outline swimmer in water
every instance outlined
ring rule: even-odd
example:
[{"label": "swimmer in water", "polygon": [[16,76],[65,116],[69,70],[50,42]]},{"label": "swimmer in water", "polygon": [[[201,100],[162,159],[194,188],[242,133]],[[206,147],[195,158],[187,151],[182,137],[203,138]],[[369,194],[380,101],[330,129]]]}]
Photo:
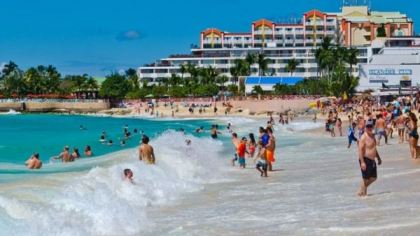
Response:
[{"label": "swimmer in water", "polygon": [[93,154],[91,150],[91,147],[88,145],[85,147],[84,154],[86,157],[90,157],[94,155]]},{"label": "swimmer in water", "polygon": [[126,144],[126,143],[123,139],[122,141],[121,139],[120,146],[124,147]]},{"label": "swimmer in water", "polygon": [[124,172],[123,170],[125,180],[130,181],[128,182],[133,183],[133,173],[131,169],[124,169]]},{"label": "swimmer in water", "polygon": [[188,139],[186,140],[185,141],[186,145],[189,146],[191,145],[191,141],[192,140]]},{"label": "swimmer in water", "polygon": [[204,131],[204,127],[202,126],[196,129],[196,133],[199,133]]},{"label": "swimmer in water", "polygon": [[80,125],[80,130],[87,130],[87,128],[82,125]]},{"label": "swimmer in water", "polygon": [[140,161],[144,161],[147,164],[155,164],[155,156],[153,147],[150,145],[149,144],[149,137],[145,136],[142,139],[142,143],[139,148],[139,159]]},{"label": "swimmer in water", "polygon": [[26,165],[28,169],[40,169],[42,166],[42,162],[43,161],[39,160],[39,154],[37,153],[35,153],[25,162],[25,166]]},{"label": "swimmer in water", "polygon": [[78,148],[74,148],[73,150],[73,154],[72,152],[71,157],[72,161],[74,161],[76,159],[80,158],[81,156],[79,152]]},{"label": "swimmer in water", "polygon": [[61,159],[63,163],[64,162],[71,162],[72,160],[71,155],[69,151],[69,147],[67,146],[65,146],[63,150],[63,152],[62,152],[56,157],[53,159]]},{"label": "swimmer in water", "polygon": [[113,141],[111,140],[109,140],[107,144],[108,146],[112,146],[113,145]]},{"label": "swimmer in water", "polygon": [[221,134],[218,130],[217,128],[219,127],[216,125],[212,125],[211,132],[211,136],[213,139],[217,139],[218,138],[218,134]]},{"label": "swimmer in water", "polygon": [[105,143],[106,141],[106,136],[102,134],[100,137],[99,141],[102,143]]}]

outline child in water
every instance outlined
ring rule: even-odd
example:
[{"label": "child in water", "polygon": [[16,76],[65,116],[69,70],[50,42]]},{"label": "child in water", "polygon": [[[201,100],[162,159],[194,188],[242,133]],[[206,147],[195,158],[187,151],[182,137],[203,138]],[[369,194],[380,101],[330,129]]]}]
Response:
[{"label": "child in water", "polygon": [[131,169],[124,169],[124,178],[131,183],[133,183],[133,171],[132,173]]},{"label": "child in water", "polygon": [[262,141],[259,141],[258,144],[259,152],[257,156],[257,162],[256,169],[261,173],[261,177],[267,177],[267,171],[268,167],[267,162],[266,149],[263,145]]}]

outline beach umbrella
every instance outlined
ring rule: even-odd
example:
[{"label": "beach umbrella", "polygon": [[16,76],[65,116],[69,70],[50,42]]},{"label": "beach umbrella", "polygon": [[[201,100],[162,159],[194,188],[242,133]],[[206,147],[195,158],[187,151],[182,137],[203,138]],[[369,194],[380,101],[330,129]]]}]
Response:
[{"label": "beach umbrella", "polygon": [[144,97],[146,98],[153,98],[155,96],[153,94],[149,94]]}]

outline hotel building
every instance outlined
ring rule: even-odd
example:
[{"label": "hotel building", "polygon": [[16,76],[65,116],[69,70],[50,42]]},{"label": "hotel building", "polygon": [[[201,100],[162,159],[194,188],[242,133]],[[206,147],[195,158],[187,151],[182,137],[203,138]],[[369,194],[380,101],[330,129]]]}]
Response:
[{"label": "hotel building", "polygon": [[[263,52],[270,61],[266,74],[270,76],[287,77],[291,75],[285,68],[290,59],[295,59],[301,62],[294,73],[294,77],[307,78],[316,78],[318,69],[314,54],[316,49],[322,42],[324,37],[330,37],[335,42],[346,47],[356,47],[359,51],[358,60],[360,64],[368,64],[372,55],[378,52],[372,49],[372,44],[379,38],[401,37],[413,36],[413,21],[404,14],[397,12],[384,12],[370,11],[367,6],[344,6],[341,12],[332,13],[313,10],[304,13],[298,23],[279,23],[264,19],[257,20],[251,24],[250,32],[243,32],[237,33],[229,32],[214,28],[207,29],[201,32],[199,44],[191,49],[191,54],[175,54],[151,64],[138,67],[138,74],[141,80],[146,80],[150,82],[157,82],[167,79],[173,74],[181,75],[181,65],[192,64],[198,67],[214,67],[223,75],[231,77],[230,68],[234,66],[234,60],[245,58],[247,54]],[[258,75],[258,65],[252,65],[252,75]],[[360,73],[357,65],[353,72],[356,76]]]}]

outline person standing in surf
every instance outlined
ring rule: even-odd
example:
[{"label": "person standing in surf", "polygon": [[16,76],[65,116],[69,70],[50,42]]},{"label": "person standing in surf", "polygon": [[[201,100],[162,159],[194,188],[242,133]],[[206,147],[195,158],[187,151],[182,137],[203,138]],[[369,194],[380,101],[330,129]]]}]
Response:
[{"label": "person standing in surf", "polygon": [[266,150],[267,160],[268,167],[268,171],[273,171],[272,167],[272,163],[275,162],[275,155],[276,141],[271,128],[269,126],[266,130],[267,134],[268,134],[269,138],[267,145],[265,146]]},{"label": "person standing in surf", "polygon": [[257,144],[256,143],[255,138],[253,133],[250,133],[249,135],[248,148],[249,152],[249,156],[250,158],[254,158],[255,153]]},{"label": "person standing in surf", "polygon": [[234,156],[231,161],[232,162],[232,166],[236,165],[235,164],[235,161],[239,160],[238,159],[238,147],[240,142],[237,136],[237,133],[232,133],[232,143],[234,147],[235,151]]},{"label": "person standing in surf", "polygon": [[139,152],[139,159],[140,161],[144,161],[147,164],[155,164],[155,156],[153,147],[150,145],[149,144],[149,137],[145,136],[143,136],[142,140],[142,144],[140,145]]},{"label": "person standing in surf", "polygon": [[[358,148],[359,156],[359,161],[363,179],[361,185],[360,190],[358,194],[360,196],[367,196],[367,189],[371,184],[377,180],[377,164],[380,165],[382,164],[382,161],[377,150],[376,139],[373,133],[373,126],[374,128],[373,122],[368,122],[366,126],[365,132],[362,136],[359,142],[359,150]],[[378,159],[378,163],[376,163],[376,158]]]},{"label": "person standing in surf", "polygon": [[265,146],[264,148],[261,140],[260,142],[259,140],[258,145],[259,149],[259,153],[257,155],[257,160],[256,169],[261,173],[261,177],[267,177],[267,159]]},{"label": "person standing in surf", "polygon": [[246,148],[247,138],[245,137],[243,137],[241,141],[239,143],[237,147],[238,161],[240,167],[245,169],[246,165],[245,156],[247,152],[249,154]]}]

